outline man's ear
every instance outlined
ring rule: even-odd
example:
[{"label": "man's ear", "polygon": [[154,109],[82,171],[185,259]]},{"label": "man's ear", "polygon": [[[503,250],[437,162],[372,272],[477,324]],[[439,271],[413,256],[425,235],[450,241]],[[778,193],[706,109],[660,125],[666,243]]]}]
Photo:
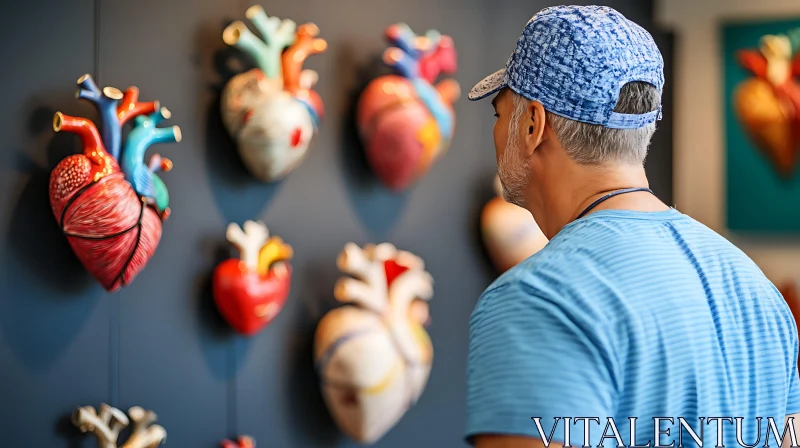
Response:
[{"label": "man's ear", "polygon": [[524,144],[525,155],[531,156],[537,147],[541,144],[545,137],[545,130],[546,124],[544,108],[540,102],[536,101],[530,101],[526,109],[525,115],[522,122],[521,131],[523,133],[525,145]]}]

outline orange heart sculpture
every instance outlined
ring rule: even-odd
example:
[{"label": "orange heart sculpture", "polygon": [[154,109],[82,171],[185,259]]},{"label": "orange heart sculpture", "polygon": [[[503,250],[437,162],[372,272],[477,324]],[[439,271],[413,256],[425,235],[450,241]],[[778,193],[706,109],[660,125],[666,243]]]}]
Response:
[{"label": "orange heart sculpture", "polygon": [[751,140],[770,160],[779,174],[784,177],[790,176],[797,162],[800,151],[800,86],[794,78],[800,74],[800,57],[795,56],[792,41],[787,35],[767,35],[762,38],[759,50],[743,50],[737,53],[738,62],[756,76],[739,83],[733,94],[733,105],[735,113]]},{"label": "orange heart sculpture", "polygon": [[505,201],[503,197],[502,186],[499,177],[495,176],[494,188],[497,196],[485,205],[480,218],[481,234],[487,252],[492,262],[500,273],[504,272],[515,266],[540,250],[549,242],[528,210]]}]

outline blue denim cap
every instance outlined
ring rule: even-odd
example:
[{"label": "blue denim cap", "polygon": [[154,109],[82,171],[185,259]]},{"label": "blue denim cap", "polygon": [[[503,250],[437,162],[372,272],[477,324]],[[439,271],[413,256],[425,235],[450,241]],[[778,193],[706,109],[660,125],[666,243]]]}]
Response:
[{"label": "blue denim cap", "polygon": [[622,86],[629,82],[640,81],[653,84],[661,95],[664,86],[663,58],[651,35],[647,31],[612,8],[601,6],[558,6],[543,9],[528,22],[505,68],[483,79],[469,93],[469,100],[482,99],[507,87],[527,99],[541,102],[545,110],[576,121],[601,125],[609,128],[626,129],[638,128],[661,119],[661,105],[657,110],[643,114],[625,114],[614,112]]}]

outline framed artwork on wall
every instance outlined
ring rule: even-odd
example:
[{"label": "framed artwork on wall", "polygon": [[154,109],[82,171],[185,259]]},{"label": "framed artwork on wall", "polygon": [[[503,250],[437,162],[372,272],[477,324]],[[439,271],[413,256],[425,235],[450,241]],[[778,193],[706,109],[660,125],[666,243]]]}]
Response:
[{"label": "framed artwork on wall", "polygon": [[797,56],[800,45],[800,15],[793,19],[727,22],[723,25],[721,40],[723,72],[725,183],[727,229],[741,233],[800,233],[800,208],[792,206],[800,194],[800,173],[797,165],[800,149],[800,60]]}]

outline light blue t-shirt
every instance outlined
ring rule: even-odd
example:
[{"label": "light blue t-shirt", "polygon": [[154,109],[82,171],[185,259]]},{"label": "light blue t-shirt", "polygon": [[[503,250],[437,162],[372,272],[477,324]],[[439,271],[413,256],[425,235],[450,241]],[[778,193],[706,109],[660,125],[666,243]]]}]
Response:
[{"label": "light blue t-shirt", "polygon": [[[662,212],[599,210],[564,227],[541,251],[499,277],[482,295],[471,316],[468,367],[468,415],[466,440],[471,443],[476,434],[519,435],[542,438],[533,417],[539,417],[545,438],[564,443],[564,418],[570,418],[570,441],[572,446],[584,446],[584,426],[589,424],[590,446],[596,447],[605,433],[604,447],[618,447],[613,429],[617,429],[624,446],[633,445],[629,431],[635,426],[637,444],[655,446],[655,417],[674,419],[660,422],[661,444],[679,446],[678,433],[683,437],[683,446],[696,446],[686,424],[704,441],[703,447],[714,447],[720,422],[725,446],[738,448],[735,417],[741,417],[743,443],[763,447],[771,418],[782,435],[784,415],[800,412],[800,386],[797,369],[798,341],[796,324],[783,296],[744,253],[707,227],[672,208]],[[777,447],[770,432],[769,446]],[[759,434],[757,417],[763,417]]]}]

